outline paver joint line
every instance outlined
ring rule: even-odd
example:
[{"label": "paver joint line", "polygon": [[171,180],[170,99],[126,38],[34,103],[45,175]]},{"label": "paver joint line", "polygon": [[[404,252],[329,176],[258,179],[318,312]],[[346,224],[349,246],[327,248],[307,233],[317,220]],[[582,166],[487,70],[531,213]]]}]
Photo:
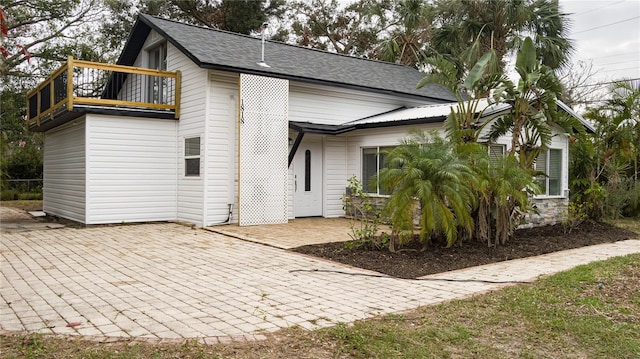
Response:
[{"label": "paver joint line", "polygon": [[[59,336],[75,335],[101,342],[119,342],[181,343],[188,339],[206,344],[225,343],[231,341],[263,340],[271,332],[294,325],[309,329],[430,305],[455,298],[466,298],[524,282],[581,264],[614,256],[640,252],[640,241],[632,240],[572,250],[568,252],[517,260],[422,277],[415,280],[398,279],[374,272],[297,254],[272,246],[236,239],[207,230],[200,230],[171,223],[155,223],[123,226],[3,233],[0,291],[1,335],[30,331]],[[68,322],[81,322],[80,326],[66,327]],[[279,235],[285,231],[282,227],[274,227]],[[290,245],[295,242],[291,238],[285,244]],[[296,220],[300,226],[308,222]],[[314,231],[321,231],[315,223]],[[328,221],[333,225],[341,221]],[[274,238],[265,241],[273,244]]]}]

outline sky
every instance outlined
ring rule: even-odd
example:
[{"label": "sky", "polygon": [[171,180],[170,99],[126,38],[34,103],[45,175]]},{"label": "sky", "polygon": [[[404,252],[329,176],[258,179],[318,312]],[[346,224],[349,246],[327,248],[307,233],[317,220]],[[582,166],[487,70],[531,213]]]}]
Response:
[{"label": "sky", "polygon": [[575,64],[582,60],[587,64],[592,63],[595,74],[588,81],[593,84],[623,79],[640,79],[640,0],[560,0],[561,10],[569,15],[572,22],[568,37],[573,38],[576,49],[572,59]]}]

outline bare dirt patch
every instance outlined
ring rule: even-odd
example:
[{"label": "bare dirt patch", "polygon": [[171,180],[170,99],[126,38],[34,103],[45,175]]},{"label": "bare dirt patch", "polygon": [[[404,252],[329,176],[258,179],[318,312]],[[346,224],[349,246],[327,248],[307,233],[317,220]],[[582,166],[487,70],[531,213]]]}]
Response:
[{"label": "bare dirt patch", "polygon": [[567,233],[562,225],[558,225],[518,230],[513,238],[505,246],[489,247],[479,242],[469,241],[459,246],[447,248],[444,243],[434,243],[421,252],[422,244],[413,242],[406,247],[411,250],[394,253],[387,250],[347,249],[344,242],[338,242],[303,246],[292,249],[294,251],[382,273],[399,278],[411,278],[508,260],[522,258],[586,246],[636,238],[636,233],[604,223],[594,222],[585,222]]}]

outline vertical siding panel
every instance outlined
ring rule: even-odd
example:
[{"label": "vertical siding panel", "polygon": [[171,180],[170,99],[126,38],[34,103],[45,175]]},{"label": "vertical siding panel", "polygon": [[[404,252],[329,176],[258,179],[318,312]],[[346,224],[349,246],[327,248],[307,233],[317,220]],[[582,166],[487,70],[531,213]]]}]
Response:
[{"label": "vertical siding panel", "polygon": [[43,189],[43,210],[47,213],[84,223],[86,211],[85,201],[85,119],[81,118],[71,123],[49,131],[44,134],[43,160],[44,166],[43,174],[44,178]]}]

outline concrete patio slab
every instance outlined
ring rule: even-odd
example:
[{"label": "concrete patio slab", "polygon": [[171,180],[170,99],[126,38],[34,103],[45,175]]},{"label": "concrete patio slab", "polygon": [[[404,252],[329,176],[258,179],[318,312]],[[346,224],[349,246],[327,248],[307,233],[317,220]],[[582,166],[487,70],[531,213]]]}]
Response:
[{"label": "concrete patio slab", "polygon": [[37,220],[31,215],[24,211],[15,208],[0,206],[0,232],[19,232],[37,230],[56,229],[65,227],[64,225],[57,223],[50,223]]},{"label": "concrete patio slab", "polygon": [[[301,218],[291,219],[288,223],[253,226],[243,226],[241,227],[236,224],[208,227],[205,229],[218,233],[245,240],[272,246],[277,248],[288,249],[305,245],[347,241],[353,239],[349,236],[352,233],[350,220],[345,218],[325,218],[313,217],[311,218]],[[379,225],[379,231],[383,230],[390,231],[386,225]],[[359,226],[360,222],[356,220],[355,225]]]},{"label": "concrete patio slab", "polygon": [[640,241],[634,240],[594,246],[522,260],[505,262],[410,280],[398,279],[262,245],[176,224],[160,223],[139,225],[105,226],[79,229],[67,228],[57,230],[2,233],[0,296],[0,330],[79,335],[106,340],[122,338],[150,341],[198,339],[207,343],[228,340],[261,339],[264,333],[295,325],[311,329],[414,308],[497,289],[576,265],[640,251]]}]

